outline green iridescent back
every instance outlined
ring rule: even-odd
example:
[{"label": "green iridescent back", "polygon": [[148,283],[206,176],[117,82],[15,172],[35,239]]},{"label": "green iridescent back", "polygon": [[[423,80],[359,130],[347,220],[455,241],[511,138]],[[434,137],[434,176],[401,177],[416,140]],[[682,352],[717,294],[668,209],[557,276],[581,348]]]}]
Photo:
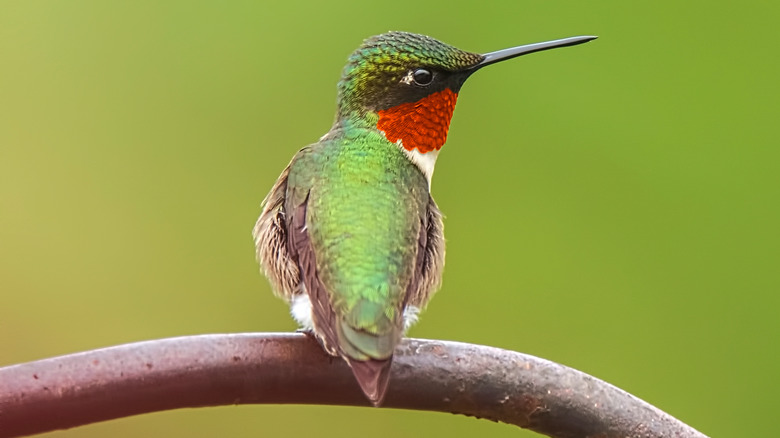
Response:
[{"label": "green iridescent back", "polygon": [[351,357],[363,360],[371,358],[379,359],[389,357],[402,334],[402,310],[405,294],[414,274],[419,248],[418,242],[429,199],[427,180],[396,146],[389,143],[377,132],[340,132],[331,138],[311,146],[297,156],[290,168],[287,187],[299,193],[307,192],[306,227],[315,254],[317,276],[330,294],[331,305],[342,322],[337,330],[341,338],[341,348]]}]

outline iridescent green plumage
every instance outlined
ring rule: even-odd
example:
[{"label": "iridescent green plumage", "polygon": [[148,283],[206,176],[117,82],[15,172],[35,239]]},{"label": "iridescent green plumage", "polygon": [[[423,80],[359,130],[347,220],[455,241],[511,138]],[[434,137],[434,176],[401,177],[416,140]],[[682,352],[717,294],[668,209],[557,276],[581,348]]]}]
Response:
[{"label": "iridescent green plumage", "polygon": [[[336,130],[330,138],[308,148],[297,156],[291,165],[288,181],[288,193],[307,193],[306,222],[308,238],[314,251],[318,279],[331,295],[330,303],[341,320],[335,323],[339,346],[349,357],[360,360],[389,358],[400,337],[403,325],[402,316],[406,290],[414,275],[420,230],[425,221],[429,197],[426,179],[400,150],[374,131],[356,129],[349,132]],[[291,198],[289,208],[295,208],[295,202]]]}]

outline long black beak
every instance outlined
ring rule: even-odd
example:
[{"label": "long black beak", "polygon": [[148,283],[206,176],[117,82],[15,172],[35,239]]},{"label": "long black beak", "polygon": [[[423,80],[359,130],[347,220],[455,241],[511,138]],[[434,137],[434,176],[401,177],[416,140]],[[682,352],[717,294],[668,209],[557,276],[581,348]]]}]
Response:
[{"label": "long black beak", "polygon": [[591,41],[597,38],[597,36],[576,36],[562,39],[525,45],[506,49],[488,53],[484,55],[484,60],[472,68],[472,72],[491,64],[516,57],[536,52],[557,48],[577,45]]}]

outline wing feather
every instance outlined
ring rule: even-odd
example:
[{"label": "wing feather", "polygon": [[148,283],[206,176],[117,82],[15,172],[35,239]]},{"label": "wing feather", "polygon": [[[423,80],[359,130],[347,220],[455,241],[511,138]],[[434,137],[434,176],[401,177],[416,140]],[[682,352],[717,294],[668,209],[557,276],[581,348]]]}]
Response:
[{"label": "wing feather", "polygon": [[289,233],[288,238],[288,244],[297,259],[303,285],[306,292],[309,296],[312,307],[314,330],[326,351],[332,355],[339,355],[341,352],[338,346],[338,338],[335,330],[336,322],[336,315],[331,305],[328,291],[319,279],[316,266],[316,257],[306,227],[306,210],[309,197],[308,191],[302,202],[297,205],[289,206],[291,213],[288,218]]},{"label": "wing feather", "polygon": [[349,340],[338,332],[345,327],[333,308],[330,295],[318,276],[315,251],[312,246],[306,225],[306,210],[309,197],[308,191],[303,202],[290,208],[291,214],[288,215],[288,244],[298,261],[303,285],[312,305],[312,319],[315,335],[329,354],[343,357],[350,366],[357,381],[364,393],[375,406],[381,404],[387,388],[392,357],[378,359],[367,357],[360,359],[354,357],[358,349],[353,349],[348,353],[345,349]]},{"label": "wing feather", "polygon": [[443,233],[443,217],[433,198],[429,196],[426,218],[421,229],[418,241],[419,249],[416,274],[409,286],[407,304],[419,309],[423,309],[432,296],[440,287],[444,265],[445,255],[445,243]]},{"label": "wing feather", "polygon": [[290,302],[294,295],[301,293],[300,288],[300,271],[296,260],[288,249],[287,220],[284,207],[290,164],[282,173],[271,190],[262,203],[263,210],[252,231],[256,249],[256,257],[264,273],[269,280],[276,295]]}]

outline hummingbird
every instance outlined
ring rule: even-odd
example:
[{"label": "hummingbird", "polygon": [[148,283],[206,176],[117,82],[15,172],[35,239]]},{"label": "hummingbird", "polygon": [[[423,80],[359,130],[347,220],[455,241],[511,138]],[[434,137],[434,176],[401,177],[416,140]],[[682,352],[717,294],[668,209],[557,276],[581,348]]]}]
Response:
[{"label": "hummingbird", "polygon": [[337,87],[337,114],[332,128],[316,142],[297,152],[262,202],[262,212],[253,229],[257,258],[275,293],[290,305],[292,316],[304,330],[313,335],[328,354],[344,358],[365,395],[375,407],[381,404],[387,389],[394,349],[440,285],[445,258],[442,215],[430,192],[434,164],[446,140],[457,97],[466,79],[485,66],[526,54],[589,42],[597,37],[581,36],[531,44],[483,54],[467,52],[424,35],[394,31],[368,38],[349,57]]}]

